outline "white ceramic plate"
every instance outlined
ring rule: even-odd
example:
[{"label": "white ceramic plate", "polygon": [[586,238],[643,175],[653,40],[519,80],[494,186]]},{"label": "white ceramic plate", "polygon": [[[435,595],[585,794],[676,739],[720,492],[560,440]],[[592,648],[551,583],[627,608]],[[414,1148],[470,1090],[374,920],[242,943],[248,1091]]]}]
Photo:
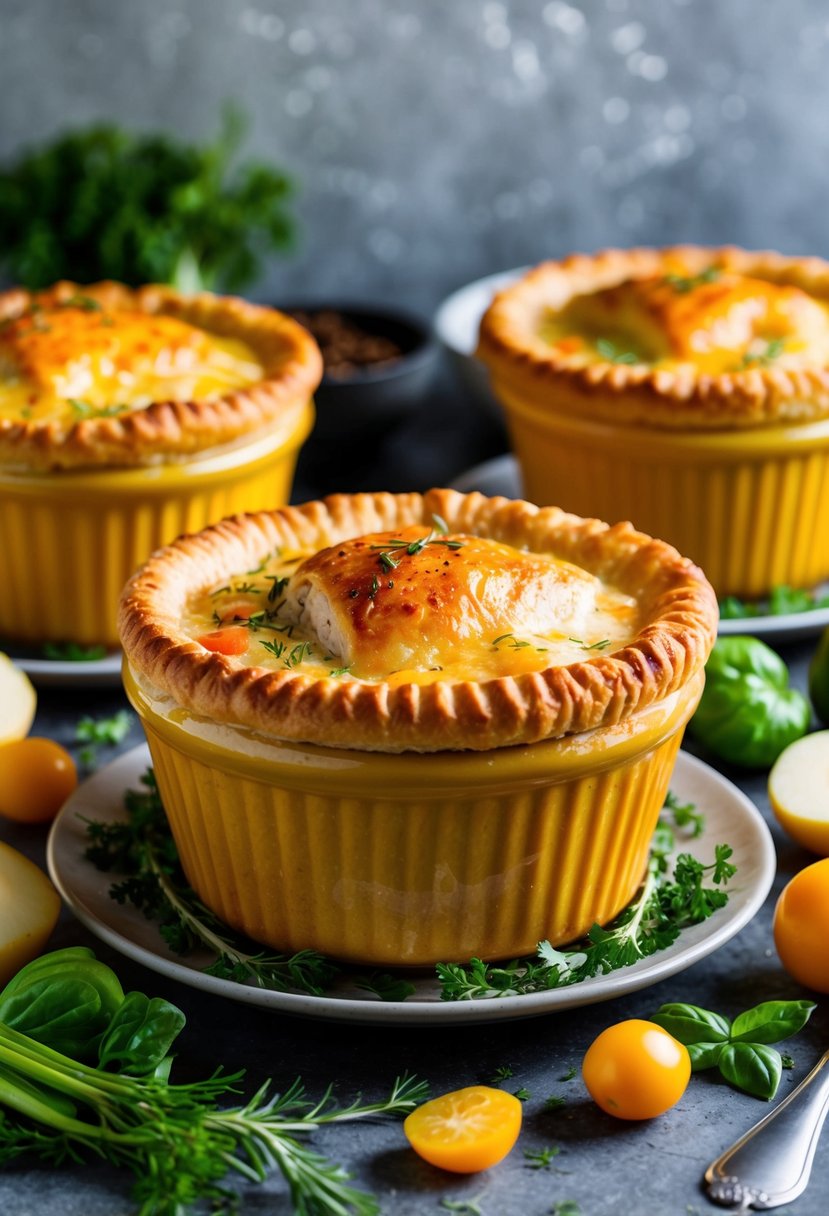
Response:
[{"label": "white ceramic plate", "polygon": [[70,661],[45,659],[36,653],[18,648],[12,650],[11,654],[17,666],[27,673],[32,681],[39,686],[57,686],[83,688],[120,685],[121,680],[121,650],[115,650],[107,653],[103,658],[96,660]]},{"label": "white ceramic plate", "polygon": [[[721,620],[718,629],[720,635],[741,635],[746,634],[782,644],[816,636],[829,626],[829,606],[803,612]],[[501,495],[511,498],[521,497],[522,491],[520,471],[515,456],[505,454],[473,467],[454,479],[451,487],[466,493],[477,490],[488,495]],[[829,582],[815,589],[818,596],[829,594]]]},{"label": "white ceramic plate", "polygon": [[466,390],[479,405],[497,418],[503,418],[502,408],[490,390],[486,369],[474,357],[480,320],[496,293],[518,279],[529,267],[524,267],[490,275],[465,285],[443,300],[434,317],[433,326],[435,334],[448,353]]},{"label": "white ceramic plate", "polygon": [[705,831],[698,839],[681,842],[681,849],[710,862],[716,843],[729,842],[739,872],[727,906],[702,924],[686,930],[671,947],[627,969],[590,979],[572,987],[518,997],[462,1002],[441,1002],[438,984],[432,977],[411,977],[417,993],[404,1002],[383,1002],[343,978],[338,987],[323,997],[268,991],[207,975],[198,969],[211,960],[194,956],[183,959],[171,953],[154,926],[131,907],[118,905],[107,893],[117,876],[97,871],[83,856],[87,843],[84,820],[117,821],[123,816],[123,791],[137,786],[150,761],[148,748],[141,746],[125,754],[79,786],[55,821],[49,837],[47,857],[50,875],[70,908],[91,931],[119,952],[173,979],[208,992],[285,1013],[344,1021],[404,1024],[468,1023],[520,1018],[602,1001],[653,984],[686,968],[724,944],[750,920],[762,904],[774,877],[776,860],[770,833],[757,809],[734,785],[696,758],[680,752],[671,787],[680,799],[693,801],[705,814]]}]

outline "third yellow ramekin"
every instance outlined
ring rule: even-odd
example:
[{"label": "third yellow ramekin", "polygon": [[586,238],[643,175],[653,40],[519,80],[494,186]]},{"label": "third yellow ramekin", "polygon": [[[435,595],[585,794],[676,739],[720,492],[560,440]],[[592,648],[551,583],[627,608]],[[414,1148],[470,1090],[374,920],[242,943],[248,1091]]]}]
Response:
[{"label": "third yellow ramekin", "polygon": [[712,431],[670,430],[610,423],[584,417],[576,397],[571,400],[565,390],[546,393],[492,368],[493,387],[504,406],[512,441],[521,468],[524,496],[540,505],[556,503],[577,514],[605,519],[630,519],[638,529],[663,538],[700,565],[720,597],[731,594],[758,599],[775,586],[813,587],[829,577],[829,531],[817,522],[829,517],[829,418],[809,423]]}]

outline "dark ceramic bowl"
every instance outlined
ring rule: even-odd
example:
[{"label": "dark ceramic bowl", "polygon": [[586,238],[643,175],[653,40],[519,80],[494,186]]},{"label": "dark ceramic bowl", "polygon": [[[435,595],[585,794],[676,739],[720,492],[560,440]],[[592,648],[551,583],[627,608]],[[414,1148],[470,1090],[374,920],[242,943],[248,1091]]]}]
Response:
[{"label": "dark ceramic bowl", "polygon": [[[411,314],[383,306],[312,301],[277,307],[295,316],[302,314],[313,322],[318,321],[320,314],[335,314],[349,326],[354,327],[369,340],[378,339],[391,343],[397,352],[394,357],[376,362],[350,362],[349,366],[327,367],[315,397],[317,418],[310,442],[318,443],[383,436],[417,411],[430,387],[437,363],[438,346],[433,337],[429,323]],[[325,341],[318,338],[325,358],[328,347]],[[307,326],[316,337],[317,324]]]}]

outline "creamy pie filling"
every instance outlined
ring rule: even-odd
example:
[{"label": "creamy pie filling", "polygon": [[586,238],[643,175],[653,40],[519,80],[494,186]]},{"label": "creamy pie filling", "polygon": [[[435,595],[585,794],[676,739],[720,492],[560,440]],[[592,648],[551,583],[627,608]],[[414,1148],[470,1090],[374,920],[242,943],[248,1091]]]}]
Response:
[{"label": "creamy pie filling", "polygon": [[0,419],[15,421],[55,422],[69,427],[82,419],[111,416],[140,410],[157,401],[209,399],[262,380],[264,370],[251,347],[239,340],[212,334],[171,316],[121,309],[109,309],[90,297],[76,296],[60,303],[43,306],[35,304],[25,313],[0,323]]},{"label": "creamy pie filling", "polygon": [[678,263],[660,275],[628,280],[609,288],[573,297],[562,309],[548,312],[540,322],[539,337],[575,368],[607,362],[667,370],[689,365],[699,373],[716,375],[772,366],[790,370],[829,365],[829,305],[795,286],[727,271],[714,265],[694,274]]},{"label": "creamy pie filling", "polygon": [[432,529],[418,526],[356,538],[314,553],[283,551],[269,555],[255,570],[241,571],[192,600],[184,613],[183,630],[205,649],[232,656],[234,663],[323,677],[402,684],[491,679],[540,671],[616,650],[637,636],[641,612],[635,599],[607,585],[590,573],[549,555],[527,552],[489,539],[445,532],[438,520]]}]

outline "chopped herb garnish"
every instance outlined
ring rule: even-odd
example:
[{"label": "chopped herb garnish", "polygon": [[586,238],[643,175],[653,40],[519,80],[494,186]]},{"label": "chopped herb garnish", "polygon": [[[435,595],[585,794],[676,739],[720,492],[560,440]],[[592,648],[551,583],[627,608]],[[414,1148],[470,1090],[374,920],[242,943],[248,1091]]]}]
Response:
[{"label": "chopped herb garnish", "polygon": [[284,576],[266,575],[265,578],[273,582],[267,596],[267,601],[272,604],[281,597],[289,581],[288,577]]},{"label": "chopped herb garnish", "polygon": [[222,594],[230,593],[231,589],[230,585],[226,585],[221,587],[210,593],[210,597],[213,598]]},{"label": "chopped herb garnish", "polygon": [[677,274],[669,274],[664,276],[664,282],[679,294],[685,294],[701,286],[718,280],[721,276],[722,272],[721,268],[714,266],[710,266],[697,274],[689,276],[684,276]]},{"label": "chopped herb garnish", "polygon": [[618,347],[614,342],[604,338],[599,338],[596,342],[596,349],[603,359],[613,364],[630,365],[644,362],[635,352]]},{"label": "chopped herb garnish", "polygon": [[237,594],[262,594],[262,589],[255,586],[255,584],[244,581],[233,585],[232,591]]},{"label": "chopped herb garnish", "polygon": [[448,1211],[464,1214],[462,1216],[484,1216],[478,1201],[483,1197],[479,1196],[468,1200],[461,1199],[455,1200],[444,1198],[440,1199],[440,1207]]},{"label": "chopped herb garnish", "polygon": [[351,665],[330,669],[328,673],[330,677],[338,677],[346,674],[351,671]]},{"label": "chopped herb garnish", "polygon": [[300,664],[305,657],[311,657],[313,653],[311,643],[304,641],[294,646],[287,657],[282,660],[287,668],[293,668]]},{"label": "chopped herb garnish", "polygon": [[786,343],[782,338],[775,338],[766,342],[764,349],[757,351],[749,351],[745,352],[740,363],[738,370],[743,370],[754,366],[765,367],[782,354]]},{"label": "chopped herb garnish", "polygon": [[373,575],[372,581],[371,588],[369,592],[369,598],[373,599],[376,595],[379,588],[379,581],[376,575]]},{"label": "chopped herb garnish", "polygon": [[521,1087],[514,1091],[514,1096],[523,1102],[528,1100],[531,1096],[530,1092],[525,1087]]},{"label": "chopped herb garnish", "polygon": [[499,1084],[513,1077],[514,1073],[513,1068],[507,1065],[497,1067],[491,1080],[491,1085]]},{"label": "chopped herb garnish", "polygon": [[544,1106],[544,1111],[550,1113],[557,1111],[566,1105],[566,1100],[564,1097],[557,1095],[550,1095],[545,1099]]},{"label": "chopped herb garnish", "polygon": [[790,1070],[794,1068],[794,1060],[789,1054],[782,1054],[780,1063],[783,1070]]},{"label": "chopped herb garnish", "polygon": [[56,307],[73,308],[77,308],[88,312],[99,311],[103,311],[103,307],[101,303],[95,299],[89,296],[81,294],[74,294],[57,302]]},{"label": "chopped herb garnish", "polygon": [[575,1067],[571,1066],[565,1074],[556,1079],[560,1082],[567,1082],[574,1079],[577,1075],[577,1070]]},{"label": "chopped herb garnish", "polygon": [[286,646],[285,642],[267,641],[260,641],[260,645],[276,658],[281,658]]},{"label": "chopped herb garnish", "polygon": [[524,1156],[528,1164],[529,1168],[541,1169],[549,1167],[554,1159],[559,1156],[561,1149],[557,1146],[552,1146],[536,1150],[532,1149],[524,1149]]},{"label": "chopped herb garnish", "polygon": [[606,638],[589,644],[581,639],[570,637],[567,640],[580,646],[586,650],[603,650],[612,644],[610,640]]}]

